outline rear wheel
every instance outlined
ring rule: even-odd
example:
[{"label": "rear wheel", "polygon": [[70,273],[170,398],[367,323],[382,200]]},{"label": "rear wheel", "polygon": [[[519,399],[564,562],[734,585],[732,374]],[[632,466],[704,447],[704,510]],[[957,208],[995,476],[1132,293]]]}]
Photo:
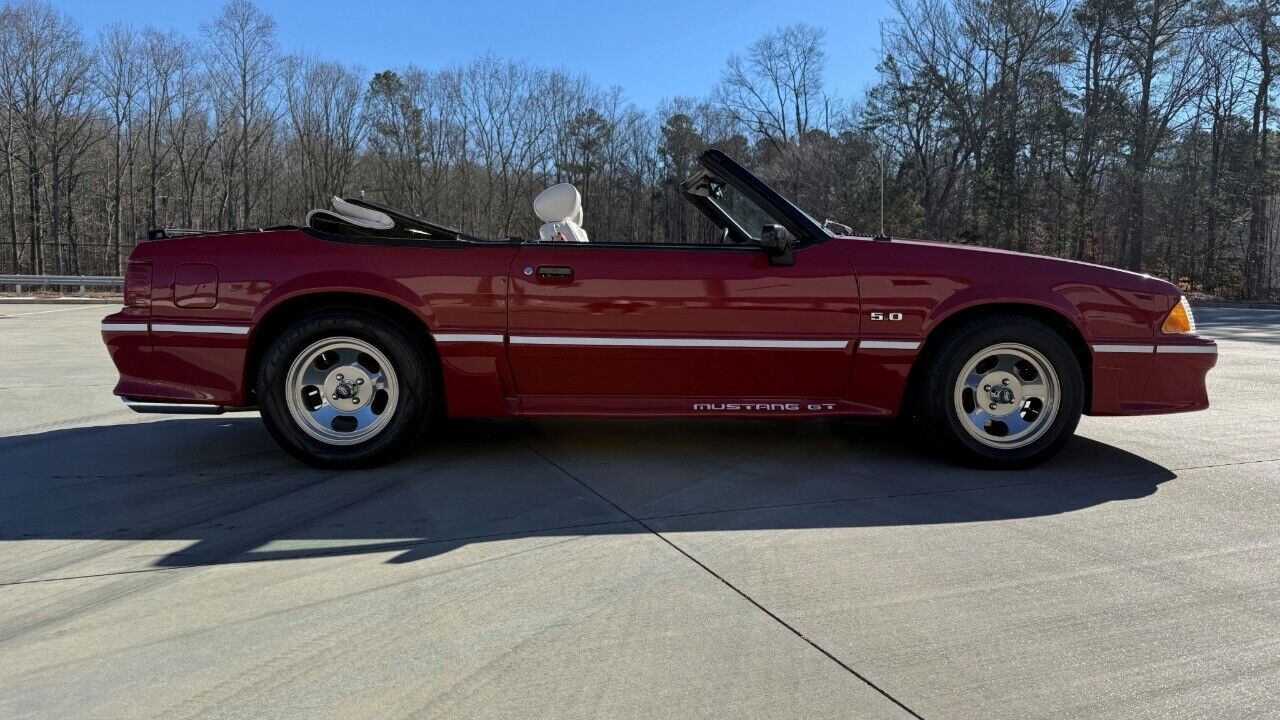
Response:
[{"label": "rear wheel", "polygon": [[265,422],[274,439],[287,451],[307,463],[322,467],[346,468],[372,466],[388,460],[419,436],[431,419],[432,391],[428,366],[412,339],[382,316],[362,312],[335,310],[304,317],[275,340],[265,353],[258,376],[259,404]]},{"label": "rear wheel", "polygon": [[953,457],[968,464],[999,468],[1018,468],[1038,464],[1056,452],[1072,435],[1083,409],[1084,383],[1080,365],[1069,345],[1057,332],[1039,322],[1021,316],[995,316],[973,322],[952,334],[931,358],[920,393],[919,418],[925,431],[940,439]]}]

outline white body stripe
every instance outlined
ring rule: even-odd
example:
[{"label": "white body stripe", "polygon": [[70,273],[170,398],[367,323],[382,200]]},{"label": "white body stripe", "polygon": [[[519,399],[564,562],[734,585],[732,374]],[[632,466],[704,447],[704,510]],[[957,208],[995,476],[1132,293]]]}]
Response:
[{"label": "white body stripe", "polygon": [[[782,340],[760,339],[582,337],[563,336],[510,336],[511,344],[526,345],[629,347],[709,348],[800,349],[845,349],[850,344],[849,340]],[[1095,353],[1130,353],[1217,354],[1217,345],[1098,344],[1092,346]],[[250,328],[245,326],[157,323],[150,326],[152,331],[197,334],[248,335]],[[442,333],[434,336],[437,342],[503,343],[503,334],[453,333]],[[917,350],[921,343],[917,341],[862,340],[858,344],[859,349],[874,350]],[[102,332],[148,332],[148,323],[101,323]]]},{"label": "white body stripe", "polygon": [[200,334],[215,334],[246,335],[250,332],[250,328],[246,326],[179,324],[170,324],[152,323],[152,330],[158,332],[166,332]]},{"label": "white body stripe", "polygon": [[1145,353],[1180,354],[1217,354],[1217,345],[1138,345],[1116,344],[1114,345],[1094,345],[1093,350],[1097,353]]},{"label": "white body stripe", "polygon": [[863,340],[859,342],[859,349],[878,350],[914,350],[918,349],[921,343],[917,341],[897,341],[875,340]]},{"label": "white body stripe", "polygon": [[490,343],[502,343],[504,340],[504,335],[500,334],[478,334],[456,333],[440,333],[434,335],[434,339],[438,342],[467,342]]},{"label": "white body stripe", "polygon": [[1103,345],[1093,345],[1093,349],[1095,353],[1150,353],[1154,351],[1154,345],[1148,344],[1143,345],[1133,344],[1107,344]]},{"label": "white body stripe", "polygon": [[1160,345],[1156,347],[1156,352],[1161,353],[1186,354],[1217,354],[1217,345]]},{"label": "white body stripe", "polygon": [[100,325],[103,332],[147,332],[148,328],[147,323],[107,323],[105,322]]},{"label": "white body stripe", "polygon": [[681,338],[641,338],[593,337],[526,336],[510,336],[510,342],[514,345],[565,345],[588,346],[631,347],[710,348],[808,349],[844,349],[848,347],[850,340],[789,340],[743,339]]}]

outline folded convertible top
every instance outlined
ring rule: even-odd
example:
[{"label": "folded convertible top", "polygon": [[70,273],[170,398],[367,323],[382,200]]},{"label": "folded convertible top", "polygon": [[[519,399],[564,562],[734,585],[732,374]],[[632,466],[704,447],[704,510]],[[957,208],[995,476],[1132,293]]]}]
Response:
[{"label": "folded convertible top", "polygon": [[366,229],[387,230],[395,227],[395,223],[387,214],[347,202],[336,196],[331,199],[333,210],[313,209],[306,216],[306,225],[310,227],[317,216],[321,217],[323,221],[345,223]]},{"label": "folded convertible top", "polygon": [[334,196],[331,201],[332,209],[314,209],[307,214],[305,223],[306,227],[322,232],[343,235],[414,238],[441,240],[480,240],[457,229],[435,223],[395,209],[361,199],[350,198],[344,199]]}]

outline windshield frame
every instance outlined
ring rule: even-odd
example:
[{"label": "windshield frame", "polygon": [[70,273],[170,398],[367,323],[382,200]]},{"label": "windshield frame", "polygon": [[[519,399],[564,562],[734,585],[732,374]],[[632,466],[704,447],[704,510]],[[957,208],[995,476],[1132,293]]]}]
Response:
[{"label": "windshield frame", "polygon": [[758,244],[759,240],[754,232],[748,232],[722,208],[707,197],[706,185],[711,181],[719,181],[732,187],[767,216],[787,229],[796,239],[796,247],[802,247],[831,238],[833,234],[812,217],[785,198],[720,150],[712,148],[703,153],[698,159],[701,169],[682,185],[685,198],[694,204],[718,227],[727,230],[734,242],[741,244]]}]

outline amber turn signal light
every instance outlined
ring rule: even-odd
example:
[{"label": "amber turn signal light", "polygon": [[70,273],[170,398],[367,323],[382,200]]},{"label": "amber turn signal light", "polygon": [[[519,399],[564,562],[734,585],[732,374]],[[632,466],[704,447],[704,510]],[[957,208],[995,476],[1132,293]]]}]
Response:
[{"label": "amber turn signal light", "polygon": [[1184,295],[1168,314],[1161,328],[1162,333],[1169,334],[1195,333],[1195,325],[1194,316],[1187,300]]}]

